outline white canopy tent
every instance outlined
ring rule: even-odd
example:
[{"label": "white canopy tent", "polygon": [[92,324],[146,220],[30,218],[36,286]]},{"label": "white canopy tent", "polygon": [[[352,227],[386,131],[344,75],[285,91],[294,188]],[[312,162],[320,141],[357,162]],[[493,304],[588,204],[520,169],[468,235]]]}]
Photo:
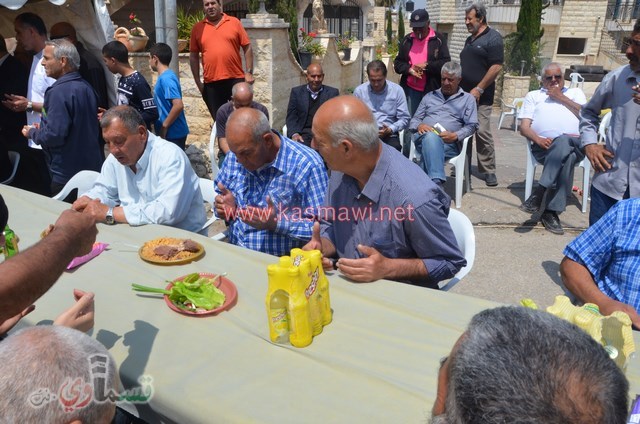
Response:
[{"label": "white canopy tent", "polygon": [[[0,5],[8,9],[2,10],[0,14],[0,34],[6,38],[14,37],[15,33],[13,21],[18,14],[25,12],[34,12],[44,20],[47,29],[57,22],[65,21],[71,23],[76,29],[78,39],[98,58],[102,58],[101,51],[104,44],[113,39],[114,29],[104,0],[0,0]],[[109,98],[111,104],[115,104],[115,79],[109,88]],[[105,69],[107,76],[111,75],[109,71]]]}]

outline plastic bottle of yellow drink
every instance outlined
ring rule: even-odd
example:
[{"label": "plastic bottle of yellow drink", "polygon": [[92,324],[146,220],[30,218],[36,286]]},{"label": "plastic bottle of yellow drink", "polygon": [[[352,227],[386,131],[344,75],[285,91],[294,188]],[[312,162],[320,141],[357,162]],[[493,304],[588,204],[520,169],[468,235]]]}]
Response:
[{"label": "plastic bottle of yellow drink", "polygon": [[270,336],[271,341],[275,343],[288,343],[290,334],[289,319],[289,297],[288,288],[290,285],[290,277],[287,269],[274,264],[267,267],[269,282],[269,286],[265,302],[266,303]]},{"label": "plastic bottle of yellow drink", "polygon": [[313,335],[315,336],[321,333],[323,329],[321,310],[321,302],[319,290],[319,274],[307,257],[307,252],[297,248],[291,249],[291,261],[294,266],[299,267],[304,262],[308,263],[309,272],[302,274],[301,272],[301,277],[304,281],[305,288],[304,293],[309,302],[310,308],[310,312]]}]

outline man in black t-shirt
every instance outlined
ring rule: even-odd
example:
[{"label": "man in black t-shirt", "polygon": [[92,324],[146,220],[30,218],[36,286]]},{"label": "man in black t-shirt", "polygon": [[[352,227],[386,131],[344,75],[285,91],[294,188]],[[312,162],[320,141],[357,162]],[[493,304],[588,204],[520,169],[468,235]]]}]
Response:
[{"label": "man in black t-shirt", "polygon": [[501,71],[504,58],[504,50],[502,37],[496,30],[489,28],[486,19],[486,8],[481,4],[473,4],[465,10],[465,23],[468,30],[471,34],[467,39],[464,47],[460,54],[462,70],[462,80],[460,86],[475,97],[478,104],[478,115],[479,127],[475,137],[479,171],[485,174],[485,181],[488,186],[497,186],[498,182],[495,173],[496,165],[494,144],[490,126],[490,119],[495,89],[495,80]]}]

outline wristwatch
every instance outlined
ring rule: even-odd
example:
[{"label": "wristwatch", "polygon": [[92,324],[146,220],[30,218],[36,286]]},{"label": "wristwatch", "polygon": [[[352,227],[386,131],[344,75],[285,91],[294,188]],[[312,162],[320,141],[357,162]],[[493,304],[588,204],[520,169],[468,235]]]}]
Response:
[{"label": "wristwatch", "polygon": [[247,73],[252,75],[253,73],[253,68],[249,68],[251,69],[247,69],[246,72]]},{"label": "wristwatch", "polygon": [[108,211],[107,211],[105,220],[107,225],[113,225],[116,223],[115,219],[113,215],[114,208],[113,207],[109,207]]},{"label": "wristwatch", "polygon": [[484,93],[484,89],[481,88],[477,86],[474,88],[482,95]]},{"label": "wristwatch", "polygon": [[33,103],[30,101],[28,101],[26,108],[26,112],[28,113],[32,113],[33,111]]}]

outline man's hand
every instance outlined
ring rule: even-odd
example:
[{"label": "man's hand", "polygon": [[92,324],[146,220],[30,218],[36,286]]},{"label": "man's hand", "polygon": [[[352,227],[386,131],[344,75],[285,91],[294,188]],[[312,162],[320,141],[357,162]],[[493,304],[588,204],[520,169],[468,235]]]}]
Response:
[{"label": "man's hand", "polygon": [[28,99],[22,96],[10,94],[5,94],[5,100],[2,101],[2,104],[8,109],[15,112],[25,112],[28,104]]},{"label": "man's hand", "polygon": [[277,223],[276,209],[269,195],[266,198],[267,207],[263,208],[252,206],[247,206],[241,214],[239,214],[239,218],[245,223],[259,230],[275,231]]},{"label": "man's hand", "polygon": [[311,250],[318,250],[322,253],[324,253],[322,248],[322,244],[320,232],[320,223],[316,221],[313,225],[312,230],[312,238],[307,244],[302,247],[302,250],[308,251]]},{"label": "man's hand", "polygon": [[426,63],[422,64],[420,64],[412,65],[409,69],[408,73],[416,78],[421,79],[422,79],[424,70],[426,66]]},{"label": "man's hand", "polygon": [[623,303],[613,299],[608,299],[607,302],[600,302],[599,307],[601,314],[605,316],[611,315],[614,311],[620,311],[625,313],[631,318],[632,324],[635,329],[640,329],[640,316],[633,306]]},{"label": "man's hand", "polygon": [[93,199],[83,208],[83,214],[90,216],[94,219],[94,222],[106,222],[106,215],[109,209],[109,206],[105,205],[98,199]]},{"label": "man's hand", "polygon": [[605,146],[598,144],[593,143],[588,145],[584,147],[585,154],[589,160],[592,166],[596,172],[604,172],[611,168],[610,161],[614,159],[614,154],[606,149]]},{"label": "man's hand", "polygon": [[217,195],[214,200],[215,208],[217,215],[227,221],[234,217],[236,209],[236,203],[235,198],[231,192],[219,181],[218,186],[222,194]]},{"label": "man's hand", "polygon": [[0,335],[4,335],[9,331],[19,322],[21,318],[27,315],[35,309],[35,305],[31,305],[25,309],[18,314],[6,320],[0,324]]},{"label": "man's hand", "polygon": [[636,85],[632,87],[633,92],[632,94],[633,100],[636,104],[640,104],[640,85]]},{"label": "man's hand", "polygon": [[82,212],[86,207],[93,199],[92,199],[87,196],[83,196],[79,198],[73,203],[71,208],[79,212]]},{"label": "man's hand", "polygon": [[76,303],[70,308],[57,317],[53,324],[69,327],[84,332],[89,331],[94,325],[94,316],[95,310],[94,299],[95,295],[91,292],[85,292],[74,288],[74,298]]},{"label": "man's hand", "polygon": [[95,220],[90,216],[83,213],[79,213],[70,209],[64,210],[55,223],[51,233],[59,231],[66,232],[68,238],[72,238],[78,247],[78,251],[76,256],[83,256],[91,251],[97,235],[98,231],[95,224]]},{"label": "man's hand", "polygon": [[433,127],[423,123],[422,123],[418,125],[417,130],[418,134],[422,135],[423,134],[427,132],[433,131]]},{"label": "man's hand", "polygon": [[439,134],[439,135],[442,140],[446,143],[453,143],[458,141],[458,137],[456,133],[454,132],[444,131]]},{"label": "man's hand", "polygon": [[100,107],[98,107],[98,111],[97,116],[98,121],[100,122],[104,113],[107,109]]},{"label": "man's hand", "polygon": [[359,259],[347,259],[343,258],[339,259],[337,264],[340,272],[348,278],[357,282],[372,282],[384,278],[387,274],[387,270],[386,266],[389,259],[384,256],[373,247],[358,245],[357,249],[367,257]]},{"label": "man's hand", "polygon": [[297,142],[303,143],[304,141],[303,137],[299,134],[297,133],[292,135],[291,139]]},{"label": "man's hand", "polygon": [[255,79],[254,78],[253,74],[247,72],[246,74],[245,72],[245,82],[247,82],[249,84],[254,84]]},{"label": "man's hand", "polygon": [[538,136],[532,139],[532,141],[536,144],[542,148],[546,150],[549,149],[553,141],[551,138]]},{"label": "man's hand", "polygon": [[389,136],[393,133],[392,129],[386,125],[382,124],[384,125],[379,129],[379,138],[385,138]]},{"label": "man's hand", "polygon": [[556,101],[561,102],[561,100],[565,98],[563,91],[561,90],[564,88],[558,85],[556,86],[552,86],[547,89],[547,93],[550,98]]},{"label": "man's hand", "polygon": [[477,104],[478,103],[479,103],[480,98],[482,94],[474,87],[469,93],[475,98]]},{"label": "man's hand", "polygon": [[31,128],[31,126],[29,125],[24,125],[21,131],[22,135],[26,138],[29,138],[29,132]]}]

